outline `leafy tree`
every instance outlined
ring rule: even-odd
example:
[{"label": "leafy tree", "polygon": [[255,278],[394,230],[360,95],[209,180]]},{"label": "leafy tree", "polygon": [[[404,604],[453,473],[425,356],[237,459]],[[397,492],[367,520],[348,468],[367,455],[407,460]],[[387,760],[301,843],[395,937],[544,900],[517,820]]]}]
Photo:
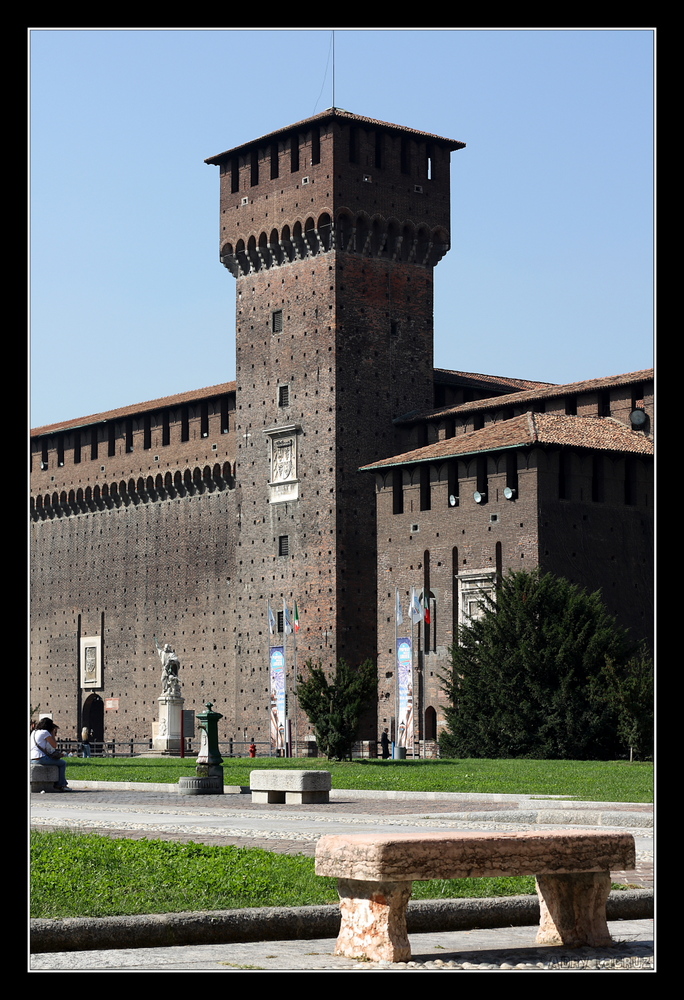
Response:
[{"label": "leafy tree", "polygon": [[607,659],[602,678],[606,682],[605,695],[618,712],[618,737],[629,749],[630,761],[635,757],[642,759],[653,756],[654,742],[654,678],[653,661],[646,647],[642,645],[635,654],[621,667],[611,659]]},{"label": "leafy tree", "polygon": [[452,706],[446,710],[447,728],[441,739],[441,750],[444,756],[473,757],[529,757],[555,759],[605,759],[617,756],[621,748],[618,734],[619,710],[605,673],[608,661],[620,675],[633,649],[626,632],[607,611],[598,592],[590,594],[565,579],[538,572],[511,572],[499,582],[495,600],[483,593],[481,616],[459,629],[458,642],[452,649],[452,671],[441,681]]},{"label": "leafy tree", "polygon": [[377,674],[375,664],[369,659],[353,670],[344,660],[338,661],[334,680],[329,680],[320,663],[316,664],[309,660],[305,665],[309,677],[298,676],[297,693],[299,701],[314,729],[318,744],[328,758],[340,760],[351,756],[352,744],[356,736],[362,714],[377,698]]}]

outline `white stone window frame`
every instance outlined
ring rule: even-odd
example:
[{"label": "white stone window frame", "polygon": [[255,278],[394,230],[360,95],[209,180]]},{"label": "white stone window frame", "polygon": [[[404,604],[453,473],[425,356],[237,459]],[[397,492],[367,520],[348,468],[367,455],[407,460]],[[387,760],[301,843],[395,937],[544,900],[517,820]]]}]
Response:
[{"label": "white stone window frame", "polygon": [[483,599],[483,593],[496,600],[496,571],[491,569],[477,569],[460,572],[457,576],[458,586],[458,627],[468,626],[475,620],[481,617],[483,609],[486,605]]},{"label": "white stone window frame", "polygon": [[[298,473],[298,445],[301,428],[299,424],[288,424],[265,429],[263,433],[267,436],[268,444],[268,467],[269,503],[287,502],[298,499],[299,480]],[[285,470],[279,458],[283,453],[285,448],[289,448],[289,455]]]},{"label": "white stone window frame", "polygon": [[80,667],[81,689],[87,690],[102,688],[102,643],[101,636],[89,636],[80,638]]}]

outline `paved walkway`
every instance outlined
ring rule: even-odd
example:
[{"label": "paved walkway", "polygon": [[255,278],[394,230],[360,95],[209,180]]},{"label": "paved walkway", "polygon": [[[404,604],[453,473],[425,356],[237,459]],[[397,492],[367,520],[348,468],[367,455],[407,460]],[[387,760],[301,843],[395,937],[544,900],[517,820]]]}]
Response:
[{"label": "paved walkway", "polygon": [[[111,836],[168,839],[225,845],[256,846],[282,853],[314,854],[316,840],[324,833],[353,832],[419,832],[427,830],[511,830],[599,828],[633,833],[638,850],[635,870],[611,873],[613,881],[640,888],[653,887],[652,806],[640,804],[580,802],[526,795],[474,795],[458,793],[403,793],[333,790],[330,804],[310,806],[252,805],[250,795],[236,793],[219,796],[180,796],[175,785],[136,786],[72,781],[73,792],[61,795],[33,794],[31,798],[32,825],[46,830],[64,827]],[[461,969],[467,952],[476,968],[515,968],[517,956],[534,968],[596,968],[645,969],[653,966],[652,920],[624,920],[611,927],[614,938],[625,943],[602,956],[591,948],[563,956],[563,950],[540,949],[534,945],[536,927],[508,927],[411,935],[415,969]],[[332,958],[332,939],[299,941],[253,942],[195,946],[33,954],[30,967],[35,971],[75,969],[261,971],[274,970],[325,971],[368,970],[368,964]],[[408,967],[391,965],[389,972]]]},{"label": "paved walkway", "polygon": [[653,920],[609,921],[609,928],[615,944],[611,949],[589,949],[541,948],[535,944],[536,926],[409,934],[413,957],[410,963],[368,963],[333,956],[334,938],[324,938],[301,941],[257,941],[202,945],[37,954],[31,956],[31,971],[166,972],[324,972],[475,971],[646,971],[654,969]]}]

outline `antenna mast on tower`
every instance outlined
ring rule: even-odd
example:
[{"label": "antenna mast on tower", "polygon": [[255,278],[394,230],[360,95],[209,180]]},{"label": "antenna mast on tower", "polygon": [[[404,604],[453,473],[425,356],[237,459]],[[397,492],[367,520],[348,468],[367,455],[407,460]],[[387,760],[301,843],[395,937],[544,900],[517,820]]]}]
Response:
[{"label": "antenna mast on tower", "polygon": [[335,32],[333,29],[332,34],[332,107],[335,108]]}]

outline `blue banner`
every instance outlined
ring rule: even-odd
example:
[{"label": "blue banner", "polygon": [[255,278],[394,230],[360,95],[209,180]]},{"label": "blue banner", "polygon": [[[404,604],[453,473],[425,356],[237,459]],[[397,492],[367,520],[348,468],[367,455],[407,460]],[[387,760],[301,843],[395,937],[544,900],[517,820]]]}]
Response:
[{"label": "blue banner", "polygon": [[396,651],[398,682],[398,695],[397,722],[395,740],[398,747],[411,747],[413,743],[413,714],[412,661],[412,646],[410,638],[398,638]]},{"label": "blue banner", "polygon": [[275,750],[284,750],[285,744],[285,662],[284,647],[278,646],[270,648],[270,685],[271,689],[270,710],[270,726],[271,748]]}]

